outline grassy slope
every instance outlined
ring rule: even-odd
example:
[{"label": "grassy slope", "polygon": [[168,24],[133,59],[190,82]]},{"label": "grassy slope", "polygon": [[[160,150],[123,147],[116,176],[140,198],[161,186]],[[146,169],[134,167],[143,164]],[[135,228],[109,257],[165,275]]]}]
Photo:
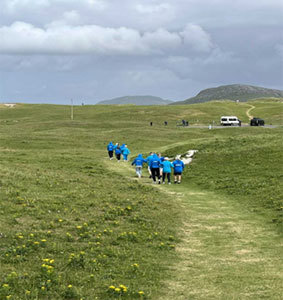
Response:
[{"label": "grassy slope", "polygon": [[[149,297],[156,298],[161,280],[172,275],[168,269],[175,256],[172,245],[176,243],[176,234],[182,220],[178,206],[187,202],[173,202],[174,195],[157,192],[151,187],[130,182],[122,175],[116,174],[121,170],[115,164],[110,168],[104,159],[106,142],[112,139],[127,142],[134,153],[147,152],[152,149],[167,149],[169,144],[172,152],[185,151],[189,148],[197,148],[201,150],[186,177],[183,188],[190,182],[223,194],[218,197],[242,203],[248,198],[247,208],[265,214],[264,207],[269,206],[269,213],[260,222],[278,221],[280,211],[276,201],[269,201],[268,192],[273,193],[278,181],[278,168],[270,175],[268,169],[273,168],[275,159],[280,158],[279,129],[271,131],[261,128],[224,129],[217,131],[175,128],[176,119],[186,119],[205,124],[218,119],[221,114],[235,114],[243,120],[247,119],[245,112],[250,106],[228,102],[180,107],[86,107],[75,107],[75,121],[69,121],[69,108],[61,106],[35,105],[19,105],[14,109],[0,108],[1,152],[1,210],[0,233],[2,284],[9,282],[10,288],[2,288],[0,293],[20,299],[26,290],[31,291],[32,298],[42,298],[46,295],[57,298],[77,298],[92,299],[93,295],[101,299],[117,297],[119,292],[109,294],[108,286],[123,284],[128,287],[127,297],[133,298],[140,289]],[[241,189],[243,180],[249,180],[251,173],[263,172],[249,191],[257,190],[268,197],[262,197],[260,203],[256,203],[253,191],[248,197]],[[48,278],[41,266],[41,258],[55,258],[55,271],[50,275],[52,284],[48,285]],[[245,284],[241,276],[229,291],[237,296],[240,284]],[[231,171],[236,173],[239,180],[227,185],[227,179],[231,178]],[[219,166],[218,160],[226,167],[224,175],[216,170]],[[267,106],[265,118],[274,112],[274,107]],[[272,176],[272,185],[264,184],[265,176]],[[258,155],[243,156],[252,147]],[[160,125],[165,119],[170,122],[167,128]],[[140,266],[137,271],[131,266],[137,262]],[[152,120],[156,122],[151,129],[147,123]],[[12,271],[18,272],[16,278],[10,275]],[[267,104],[256,104],[256,110]],[[208,269],[204,266],[199,271],[205,273]],[[274,152],[268,159],[264,153]],[[277,234],[268,244],[275,243]],[[260,141],[267,139],[262,149]],[[28,274],[24,276],[23,269],[28,270]],[[258,264],[255,272],[261,272]],[[38,245],[33,242],[45,240]],[[242,172],[246,165],[251,166]],[[137,232],[138,238],[131,233]],[[234,151],[235,146],[237,151],[235,158]],[[218,289],[225,288],[218,284]],[[270,269],[275,270],[273,264]]]}]

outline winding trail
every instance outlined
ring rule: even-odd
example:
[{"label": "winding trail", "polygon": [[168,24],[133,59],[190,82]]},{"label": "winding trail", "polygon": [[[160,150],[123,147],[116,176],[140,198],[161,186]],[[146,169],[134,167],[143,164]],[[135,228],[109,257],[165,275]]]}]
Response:
[{"label": "winding trail", "polygon": [[[272,225],[267,223],[264,217],[250,211],[238,203],[237,199],[212,192],[181,184],[182,185],[153,185],[163,192],[171,195],[173,201],[177,201],[182,211],[183,226],[180,230],[181,241],[176,249],[179,259],[176,264],[170,267],[170,279],[164,282],[165,289],[161,291],[158,300],[218,299],[281,299],[283,291],[282,284],[282,255],[280,251],[282,246],[282,240]],[[129,180],[136,180],[134,169],[127,163],[112,161],[107,161],[106,164],[108,168],[124,176]],[[139,181],[143,184],[150,184],[150,180],[146,178]]]},{"label": "winding trail", "polygon": [[256,107],[250,104],[246,104],[250,106],[250,107],[246,112],[247,117],[251,120],[252,118],[253,120],[253,115],[250,114],[250,112]]}]

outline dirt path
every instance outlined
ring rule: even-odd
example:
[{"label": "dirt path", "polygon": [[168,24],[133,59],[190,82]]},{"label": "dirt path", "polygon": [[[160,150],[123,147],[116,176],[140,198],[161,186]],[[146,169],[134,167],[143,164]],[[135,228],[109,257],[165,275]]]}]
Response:
[{"label": "dirt path", "polygon": [[253,115],[250,114],[250,112],[256,107],[250,104],[246,104],[250,106],[250,107],[246,112],[246,114],[250,120],[253,119]]},{"label": "dirt path", "polygon": [[[282,241],[271,225],[266,223],[265,219],[241,206],[235,199],[183,185],[159,186],[155,187],[171,195],[173,200],[178,202],[183,212],[183,226],[180,233],[182,239],[176,250],[180,260],[170,268],[172,274],[171,279],[164,283],[166,287],[160,294],[159,300],[214,299],[280,299],[283,292],[282,285],[282,254],[280,253]],[[111,161],[106,163],[109,169],[120,173],[130,179],[135,180],[134,172],[129,163]],[[139,182],[146,184],[150,184],[147,178]]]}]

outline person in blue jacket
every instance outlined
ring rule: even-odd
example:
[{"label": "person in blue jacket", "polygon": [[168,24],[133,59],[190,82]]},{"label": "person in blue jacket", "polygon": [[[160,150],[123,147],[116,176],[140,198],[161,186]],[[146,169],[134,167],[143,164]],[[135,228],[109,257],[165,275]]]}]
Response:
[{"label": "person in blue jacket", "polygon": [[119,143],[116,143],[116,144],[113,149],[115,150],[115,155],[117,159],[118,162],[120,162],[121,156],[122,151],[121,150]]},{"label": "person in blue jacket", "polygon": [[148,166],[149,178],[153,178],[152,177],[150,166],[150,162],[152,158],[154,153],[152,152],[150,152],[148,157],[146,159]]},{"label": "person in blue jacket", "polygon": [[126,144],[123,143],[120,147],[121,151],[123,152],[124,149]]},{"label": "person in blue jacket", "polygon": [[177,155],[175,161],[173,162],[174,170],[174,181],[175,185],[176,183],[180,184],[181,182],[182,173],[184,169],[185,165],[184,164],[180,159],[180,155]]},{"label": "person in blue jacket", "polygon": [[114,159],[113,158],[114,144],[111,142],[110,142],[107,147],[108,153],[110,160]]},{"label": "person in blue jacket", "polygon": [[156,183],[156,177],[157,177],[159,185],[161,183],[160,180],[160,165],[161,163],[159,157],[158,158],[157,154],[153,154],[153,155],[150,161],[149,165],[150,167],[153,180],[154,183]]},{"label": "person in blue jacket", "polygon": [[138,157],[135,158],[131,165],[135,165],[136,167],[136,173],[140,179],[142,176],[142,171],[143,163],[146,163],[147,161],[147,160],[143,158],[142,154],[139,154]]},{"label": "person in blue jacket", "polygon": [[165,183],[166,176],[167,178],[168,184],[171,184],[171,179],[170,181],[171,173],[171,168],[172,168],[175,166],[170,162],[168,157],[165,157],[163,162],[161,164],[163,170],[162,173],[162,181],[164,185]]},{"label": "person in blue jacket", "polygon": [[128,155],[131,153],[126,144],[125,144],[123,148],[121,148],[121,150],[123,155],[123,159],[124,161],[128,161]]}]

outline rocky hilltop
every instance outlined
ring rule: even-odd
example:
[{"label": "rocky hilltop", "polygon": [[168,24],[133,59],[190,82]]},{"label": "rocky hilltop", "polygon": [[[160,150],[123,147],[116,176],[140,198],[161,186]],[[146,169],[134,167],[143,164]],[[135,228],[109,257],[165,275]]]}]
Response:
[{"label": "rocky hilltop", "polygon": [[270,89],[261,87],[252,86],[250,85],[234,84],[232,85],[228,85],[220,86],[215,88],[211,88],[203,90],[194,97],[190,98],[186,100],[172,103],[174,105],[198,103],[206,102],[216,100],[239,100],[244,102],[252,99],[259,98],[269,97],[278,98],[283,98],[283,91],[281,90]]}]

